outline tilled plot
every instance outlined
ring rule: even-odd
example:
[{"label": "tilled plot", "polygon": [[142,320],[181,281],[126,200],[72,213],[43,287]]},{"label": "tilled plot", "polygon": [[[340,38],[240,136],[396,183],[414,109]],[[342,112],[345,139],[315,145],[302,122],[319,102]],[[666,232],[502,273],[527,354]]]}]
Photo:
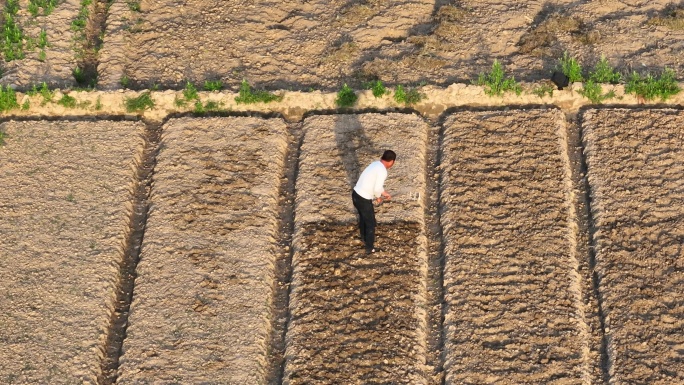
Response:
[{"label": "tilled plot", "polygon": [[[117,82],[125,74],[135,84],[148,86],[154,83],[165,85],[183,85],[186,79],[196,82],[221,79],[230,86],[237,86],[243,77],[262,85],[281,88],[320,85],[337,88],[338,78],[351,75],[359,69],[354,64],[362,58],[365,51],[371,51],[387,43],[387,39],[400,39],[432,12],[435,2],[425,0],[377,1],[362,3],[317,0],[304,2],[292,0],[274,2],[235,0],[230,1],[198,0],[179,4],[171,0],[156,0],[141,2],[142,12],[127,16],[125,8],[115,8],[109,19],[117,20],[123,17],[130,18],[130,28],[122,28],[111,33],[124,34],[128,45],[119,46],[126,58],[122,74],[117,77],[106,67],[111,64],[103,61],[101,70]],[[119,67],[119,54],[111,51],[112,64]],[[113,43],[121,39],[109,37]],[[109,51],[107,39],[104,48]]]},{"label": "tilled plot", "polygon": [[[425,191],[425,156],[427,125],[416,116],[396,114],[368,114],[359,116],[345,115],[308,118],[305,122],[305,138],[302,146],[297,184],[292,288],[290,298],[291,319],[288,327],[285,375],[284,382],[289,384],[322,383],[359,384],[388,383],[425,384],[426,315],[424,311],[426,283],[426,239],[424,231],[422,201],[415,196]],[[380,224],[377,230],[377,244],[384,249],[378,254],[366,256],[360,240],[350,193],[359,173],[368,163],[379,158],[383,149],[393,148],[398,154],[396,166],[390,170],[386,188],[397,201],[385,204],[375,211]]]},{"label": "tilled plot", "polygon": [[285,124],[278,119],[236,118],[184,119],[171,120],[163,127],[162,142],[155,174],[151,200],[152,207],[145,234],[127,333],[123,348],[118,384],[127,384],[155,382],[243,384],[265,384],[266,357],[270,332],[274,277],[274,236],[278,226],[277,199],[286,148]]},{"label": "tilled plot", "polygon": [[419,333],[424,327],[416,308],[416,299],[424,296],[422,285],[425,260],[417,256],[421,227],[418,223],[394,223],[383,228],[383,252],[365,256],[359,243],[349,241],[358,238],[358,229],[356,225],[317,223],[302,227],[299,243],[304,251],[297,260],[297,272],[291,302],[293,310],[288,351],[288,374],[286,382],[292,384],[416,384],[425,383],[420,364],[425,360],[424,336]]},{"label": "tilled plot", "polygon": [[0,307],[0,383],[44,384],[95,383],[99,374],[105,339],[115,298],[115,288],[123,245],[127,231],[132,186],[135,180],[134,163],[142,154],[142,125],[137,122],[12,122],[1,124],[0,130],[4,135],[4,145],[0,145],[2,199],[0,199]]},{"label": "tilled plot", "polygon": [[588,331],[584,316],[577,265],[569,163],[567,156],[563,115],[557,111],[522,111],[518,112],[463,112],[450,117],[445,124],[442,194],[441,198],[446,258],[444,283],[447,308],[445,319],[446,381],[450,384],[504,383],[509,384],[580,384],[590,382]]},{"label": "tilled plot", "polygon": [[682,179],[684,159],[684,112],[671,110],[605,110],[587,112],[584,116],[583,128],[595,232],[596,268],[600,278],[599,291],[602,299],[611,381],[617,384],[684,384],[684,254],[681,249],[684,236],[684,183]]},{"label": "tilled plot", "polygon": [[[20,1],[15,21],[21,29],[23,34],[22,45],[24,54],[23,58],[4,63],[3,81],[26,88],[41,82],[46,82],[51,86],[63,87],[76,84],[72,72],[76,66],[76,49],[80,43],[80,35],[71,28],[71,22],[78,16],[81,5],[81,0],[66,0],[57,2],[53,10],[47,16],[44,8],[39,7],[35,16],[28,10],[28,2]],[[3,57],[8,60],[7,53]],[[3,8],[6,2],[2,2]]]},{"label": "tilled plot", "polygon": [[125,74],[135,86],[181,86],[186,79],[196,82],[219,79],[235,89],[243,77],[256,84],[276,88],[338,88],[343,81],[360,88],[364,80],[377,78],[391,85],[425,82],[442,85],[465,81],[490,68],[493,59],[497,59],[519,78],[534,80],[547,78],[549,69],[566,50],[592,66],[598,60],[596,52],[602,52],[614,65],[660,72],[663,67],[673,68],[682,77],[679,55],[684,45],[681,34],[682,6],[669,0],[579,2],[574,0],[511,2],[496,0],[471,0],[462,2],[425,0],[365,1],[325,0],[272,2],[236,0],[229,1],[201,0],[180,3],[170,0],[141,1],[141,12],[128,12],[123,1],[114,2],[108,24],[127,18],[128,25],[107,30],[100,69],[107,87],[115,87]]}]

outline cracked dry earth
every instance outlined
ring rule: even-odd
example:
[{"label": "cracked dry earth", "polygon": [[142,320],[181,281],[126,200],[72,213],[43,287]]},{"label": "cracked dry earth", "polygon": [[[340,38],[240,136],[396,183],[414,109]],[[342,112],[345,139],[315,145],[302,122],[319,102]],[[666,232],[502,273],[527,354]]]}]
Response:
[{"label": "cracked dry earth", "polygon": [[[682,249],[679,170],[682,163],[682,112],[674,109],[606,109],[582,111],[574,121],[555,108],[488,111],[455,111],[439,123],[429,123],[415,115],[402,113],[315,116],[304,119],[299,140],[283,120],[252,117],[174,118],[162,125],[155,161],[144,232],[127,328],[113,331],[125,336],[112,383],[253,383],[562,384],[682,384]],[[128,255],[121,250],[133,226],[128,221],[136,169],[142,167],[144,124],[132,122],[8,122],[1,125],[5,143],[0,153],[9,166],[1,176],[7,199],[3,200],[2,285],[2,381],[16,384],[98,382],[118,274],[116,267]],[[356,174],[384,147],[398,148],[402,154],[386,185],[397,200],[378,207],[380,254],[364,256],[348,194]],[[427,226],[426,213],[437,203],[441,234]],[[437,175],[438,203],[425,182]],[[274,301],[276,287],[288,288],[285,302]],[[443,286],[443,305],[428,306],[429,298],[439,295]],[[583,196],[590,198],[588,215],[577,208]],[[282,191],[287,176],[297,176],[289,192]],[[284,204],[293,205],[290,219],[279,215]],[[283,263],[291,265],[291,277],[279,275]],[[442,262],[428,260],[435,246]],[[282,341],[282,352],[273,352],[274,341]],[[436,148],[426,145],[438,130]]]},{"label": "cracked dry earth", "polygon": [[[163,116],[153,123],[134,116],[79,116],[71,109],[49,122],[41,113],[0,122],[0,384],[388,384],[684,384],[684,219],[681,175],[684,167],[684,116],[680,105],[622,108],[607,106],[570,111],[517,105],[483,110],[468,103],[428,120],[412,112],[376,113],[315,110],[295,123],[247,111],[214,117]],[[101,90],[121,90],[124,76],[135,89],[153,86],[182,88],[186,81],[222,80],[233,91],[243,79],[269,89],[338,89],[344,81],[359,88],[366,79],[381,79],[388,85],[467,83],[499,58],[519,81],[544,79],[565,50],[591,66],[603,53],[620,71],[657,71],[670,66],[681,79],[684,37],[674,5],[665,0],[537,1],[294,1],[142,0],[138,13],[124,0],[114,0],[106,13],[97,71]],[[75,86],[72,71],[79,61],[70,24],[79,12],[81,1],[65,0],[49,15],[30,18],[23,0],[17,18],[33,40],[43,28],[49,41],[44,62],[33,49],[22,59],[3,63],[2,83],[26,89],[43,81],[65,89]],[[350,191],[360,171],[387,147],[400,154],[385,186],[396,199],[378,208],[380,255],[365,256],[357,237]],[[136,282],[121,326],[112,325],[123,265]],[[135,195],[136,178],[149,165],[151,173],[146,196]],[[131,213],[137,207],[150,208],[139,224]],[[105,109],[118,93],[100,91]],[[111,346],[107,335],[121,336],[122,346]],[[104,361],[115,362],[110,374],[102,373]],[[146,141],[152,131],[160,134],[159,144]]]},{"label": "cracked dry earth", "polygon": [[681,77],[683,72],[680,52],[684,47],[684,31],[667,26],[678,21],[671,14],[672,2],[666,0],[542,1],[510,2],[496,0],[478,1],[379,0],[359,1],[236,1],[196,0],[189,1],[151,0],[141,2],[141,13],[132,13],[124,6],[113,6],[108,19],[120,25],[105,36],[104,57],[99,69],[103,86],[115,88],[125,75],[134,87],[149,87],[155,84],[180,88],[187,81],[221,80],[235,90],[243,79],[270,89],[336,89],[344,82],[359,86],[365,81],[376,78],[390,84],[416,84],[420,82],[441,85],[468,81],[489,68],[494,59],[500,60],[517,79],[531,81],[546,78],[564,52],[569,52],[588,65],[596,62],[603,54],[622,72],[641,71],[657,72],[669,66]]}]

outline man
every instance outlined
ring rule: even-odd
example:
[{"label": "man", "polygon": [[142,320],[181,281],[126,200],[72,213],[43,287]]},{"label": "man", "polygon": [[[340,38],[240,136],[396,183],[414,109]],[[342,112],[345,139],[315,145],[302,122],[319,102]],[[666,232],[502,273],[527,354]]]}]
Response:
[{"label": "man", "polygon": [[391,168],[395,163],[396,155],[392,150],[386,150],[379,161],[375,161],[365,168],[352,192],[352,201],[359,214],[359,228],[362,240],[364,241],[367,254],[374,253],[380,251],[374,246],[376,222],[373,203],[379,204],[386,200],[390,200],[391,196],[384,189],[384,183],[388,174],[387,170]]}]

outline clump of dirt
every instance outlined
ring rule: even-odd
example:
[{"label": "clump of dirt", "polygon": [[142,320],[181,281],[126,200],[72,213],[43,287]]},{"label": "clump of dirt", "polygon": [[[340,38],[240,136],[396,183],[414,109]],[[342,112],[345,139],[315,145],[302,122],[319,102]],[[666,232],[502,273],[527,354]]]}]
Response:
[{"label": "clump of dirt", "polygon": [[518,44],[521,53],[536,56],[546,56],[557,57],[562,55],[558,39],[559,35],[568,33],[575,39],[585,44],[593,44],[597,42],[600,37],[599,33],[591,30],[588,26],[581,18],[574,16],[568,16],[560,14],[552,14],[538,25],[532,28],[529,32],[522,36]]},{"label": "clump of dirt", "polygon": [[677,5],[673,4],[668,5],[659,15],[652,18],[648,20],[648,24],[656,26],[664,26],[676,31],[684,30],[684,2]]},{"label": "clump of dirt", "polygon": [[422,316],[418,304],[423,302],[422,294],[423,279],[421,271],[425,262],[417,257],[421,224],[396,222],[381,224],[377,231],[377,244],[383,252],[365,255],[356,225],[333,223],[317,223],[304,226],[296,242],[294,261],[295,270],[291,298],[291,318],[288,335],[286,379],[290,384],[319,383],[334,383],[344,379],[345,383],[381,383],[422,384],[426,383],[422,365],[425,359],[425,346]]}]

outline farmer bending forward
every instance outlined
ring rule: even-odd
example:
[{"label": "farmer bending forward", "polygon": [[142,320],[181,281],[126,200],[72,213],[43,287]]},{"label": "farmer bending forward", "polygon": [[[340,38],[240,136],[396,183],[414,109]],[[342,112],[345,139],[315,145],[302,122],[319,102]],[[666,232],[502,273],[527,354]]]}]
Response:
[{"label": "farmer bending forward", "polygon": [[373,206],[374,201],[379,204],[384,200],[390,200],[391,196],[384,189],[384,183],[387,177],[387,170],[393,166],[395,162],[396,156],[395,152],[391,150],[386,150],[379,161],[375,161],[365,168],[352,192],[352,201],[359,214],[359,228],[361,237],[365,244],[366,254],[373,253],[380,250],[374,247],[376,221]]}]

